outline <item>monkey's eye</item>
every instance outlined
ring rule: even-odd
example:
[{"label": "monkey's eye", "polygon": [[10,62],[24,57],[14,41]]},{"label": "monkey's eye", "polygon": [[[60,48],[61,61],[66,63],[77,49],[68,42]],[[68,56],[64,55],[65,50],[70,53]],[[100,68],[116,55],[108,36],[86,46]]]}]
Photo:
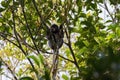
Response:
[{"label": "monkey's eye", "polygon": [[53,31],[57,30],[55,28],[51,28],[52,32]]}]

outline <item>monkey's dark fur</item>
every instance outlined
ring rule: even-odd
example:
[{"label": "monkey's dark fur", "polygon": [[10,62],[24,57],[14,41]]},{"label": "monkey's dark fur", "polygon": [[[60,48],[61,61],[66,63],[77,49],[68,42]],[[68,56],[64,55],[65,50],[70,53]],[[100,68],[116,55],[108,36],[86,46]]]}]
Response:
[{"label": "monkey's dark fur", "polygon": [[48,29],[47,34],[47,36],[46,36],[48,40],[49,47],[54,50],[57,49],[61,48],[61,47],[63,44],[63,36],[64,38],[63,26],[61,24],[59,28],[56,24],[54,24]]}]

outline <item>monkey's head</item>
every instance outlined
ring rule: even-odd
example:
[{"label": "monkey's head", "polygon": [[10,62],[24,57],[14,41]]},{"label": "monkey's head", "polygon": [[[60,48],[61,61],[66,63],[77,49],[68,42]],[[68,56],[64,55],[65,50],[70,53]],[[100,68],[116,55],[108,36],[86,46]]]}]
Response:
[{"label": "monkey's head", "polygon": [[53,24],[50,29],[52,29],[50,30],[54,33],[58,33],[59,31],[59,29],[57,25],[55,24]]}]

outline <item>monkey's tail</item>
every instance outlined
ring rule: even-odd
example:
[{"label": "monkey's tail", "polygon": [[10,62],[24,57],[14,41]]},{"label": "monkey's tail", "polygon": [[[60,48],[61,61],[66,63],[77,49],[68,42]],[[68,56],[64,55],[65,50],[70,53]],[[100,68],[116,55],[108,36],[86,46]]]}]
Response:
[{"label": "monkey's tail", "polygon": [[56,80],[57,72],[58,68],[58,64],[59,60],[58,61],[59,57],[58,54],[59,52],[57,48],[54,52],[53,57],[53,63],[52,76],[53,80]]}]

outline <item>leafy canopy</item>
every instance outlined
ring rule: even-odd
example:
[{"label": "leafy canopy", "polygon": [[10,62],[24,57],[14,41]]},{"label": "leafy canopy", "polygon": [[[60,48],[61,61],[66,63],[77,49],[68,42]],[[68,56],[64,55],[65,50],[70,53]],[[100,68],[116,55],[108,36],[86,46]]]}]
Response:
[{"label": "leafy canopy", "polygon": [[[47,28],[46,25],[49,26],[55,23],[59,25],[64,23],[64,34],[65,34],[63,47],[60,50],[59,57],[59,66],[58,75],[60,79],[67,80],[119,80],[120,76],[120,47],[120,7],[119,9],[120,1],[118,0],[115,1],[111,0],[107,1],[99,0],[2,0],[0,10],[0,49],[0,74],[5,76],[7,72],[3,70],[8,70],[10,74],[7,78],[18,80],[18,79],[23,80],[50,80],[51,76],[50,74],[52,63],[52,50],[48,47],[46,37],[46,32]],[[102,17],[99,15],[103,15]],[[110,11],[113,10],[113,12]]]}]

